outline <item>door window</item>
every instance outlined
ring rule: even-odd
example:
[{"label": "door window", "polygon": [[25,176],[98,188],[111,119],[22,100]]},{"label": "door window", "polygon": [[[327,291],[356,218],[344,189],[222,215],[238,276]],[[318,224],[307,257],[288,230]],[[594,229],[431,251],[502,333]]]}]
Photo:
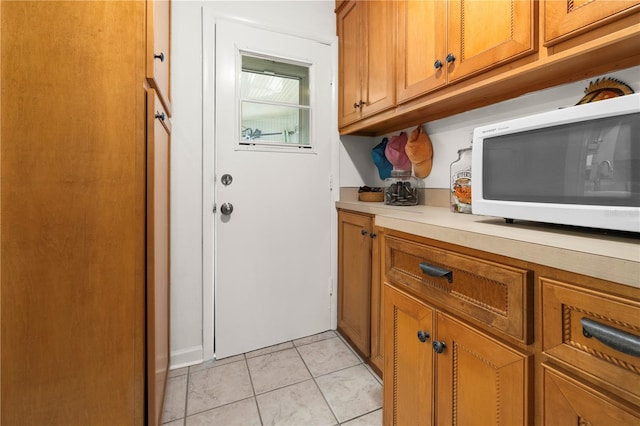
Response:
[{"label": "door window", "polygon": [[240,51],[241,60],[240,87],[240,132],[239,149],[249,149],[268,146],[280,148],[312,148],[310,137],[310,90],[309,65]]}]

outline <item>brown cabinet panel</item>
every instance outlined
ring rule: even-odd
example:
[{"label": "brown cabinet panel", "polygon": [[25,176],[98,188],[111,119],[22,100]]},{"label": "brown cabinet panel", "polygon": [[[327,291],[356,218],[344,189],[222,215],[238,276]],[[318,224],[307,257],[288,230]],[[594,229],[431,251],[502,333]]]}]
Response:
[{"label": "brown cabinet panel", "polygon": [[640,11],[640,1],[619,0],[615,1],[599,0],[544,0],[542,4],[542,12],[540,16],[544,16],[544,46],[550,46],[574,36],[584,33],[602,25]]},{"label": "brown cabinet panel", "polygon": [[337,30],[339,37],[339,90],[338,103],[339,125],[342,126],[354,122],[360,118],[360,110],[355,105],[362,99],[361,90],[362,71],[361,40],[363,30],[362,25],[361,10],[362,6],[361,2],[350,2],[342,6],[337,16]]},{"label": "brown cabinet panel", "polygon": [[148,418],[150,426],[161,424],[162,409],[169,363],[169,275],[170,256],[169,249],[169,202],[170,130],[168,126],[168,117],[164,110],[154,89],[147,91],[147,162],[148,166],[147,193],[147,348],[154,348],[147,353]]},{"label": "brown cabinet panel", "polygon": [[[422,302],[385,284],[384,288],[385,358],[383,397],[383,413],[385,425],[429,425],[433,423],[433,351],[431,347],[433,332],[433,311]],[[418,336],[422,333],[422,340]]]},{"label": "brown cabinet panel", "polygon": [[339,38],[339,79],[338,122],[341,127],[389,108],[395,105],[394,83],[395,79],[395,61],[393,52],[395,36],[393,31],[395,12],[393,2],[383,1],[351,1],[342,6],[337,15],[337,30]]},{"label": "brown cabinet panel", "polygon": [[155,88],[167,114],[171,117],[170,78],[169,80],[171,55],[170,50],[171,0],[147,0],[147,22],[146,35],[147,39],[146,54],[146,75],[150,85]]},{"label": "brown cabinet panel", "polygon": [[[398,21],[397,34],[397,76],[396,83],[397,99],[399,103],[416,97],[445,84],[446,80],[446,19],[442,19],[446,13],[446,1],[398,1],[397,6]],[[441,67],[437,69],[434,65],[436,61],[440,61]]]},{"label": "brown cabinet panel", "polygon": [[372,239],[370,235],[372,231],[372,216],[340,211],[338,215],[338,257],[338,328],[357,348],[363,356],[368,357],[370,353],[370,302],[371,280],[371,255]]},{"label": "brown cabinet panel", "polygon": [[[427,300],[441,303],[462,316],[474,318],[481,321],[499,333],[505,333],[525,343],[531,342],[532,312],[529,307],[532,282],[530,271],[492,262],[392,236],[388,234],[385,239],[385,272],[387,279],[398,285],[418,294]],[[435,277],[423,272],[421,265],[439,268],[450,272],[450,276]]]},{"label": "brown cabinet panel", "polygon": [[446,344],[442,353],[436,355],[436,387],[437,393],[436,424],[447,425],[458,424],[463,425],[481,423],[487,425],[522,425],[527,423],[529,404],[528,400],[529,376],[528,357],[485,335],[445,314],[437,312],[437,340]]},{"label": "brown cabinet panel", "polygon": [[542,423],[549,425],[591,425],[595,426],[624,425],[635,425],[640,424],[640,415],[638,409],[619,402],[607,395],[586,386],[581,382],[567,374],[544,365],[543,416]]},{"label": "brown cabinet panel", "polygon": [[[640,340],[640,302],[633,300],[625,299],[602,293],[580,288],[571,284],[542,277],[541,279],[542,293],[543,349],[547,355],[572,365],[592,376],[608,382],[620,395],[640,403],[640,357],[622,352],[611,347],[594,337],[585,337],[583,320],[592,321],[603,326],[609,331],[616,333],[622,332],[629,336],[635,336],[636,341]],[[635,350],[640,352],[640,345],[636,342]]]},{"label": "brown cabinet panel", "polygon": [[146,187],[144,70],[143,66],[145,3],[101,1],[77,2],[22,1],[2,3],[0,84],[2,89],[1,133],[1,289],[1,425],[143,424],[145,416],[145,200]]},{"label": "brown cabinet panel", "polygon": [[523,55],[527,55],[535,51],[534,27],[533,12],[534,2],[529,0],[457,1],[448,1],[448,42],[446,55],[452,55],[456,58],[451,64],[447,64],[448,81],[452,82],[480,71],[495,67],[507,61],[513,60]]}]

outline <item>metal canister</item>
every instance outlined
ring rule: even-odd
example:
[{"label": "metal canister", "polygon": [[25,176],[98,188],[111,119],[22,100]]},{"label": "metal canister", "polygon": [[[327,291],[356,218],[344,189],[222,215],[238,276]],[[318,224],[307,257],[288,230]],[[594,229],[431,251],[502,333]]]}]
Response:
[{"label": "metal canister", "polygon": [[461,213],[472,213],[471,199],[472,183],[471,167],[472,155],[472,147],[467,148],[458,150],[458,159],[451,164],[450,169],[450,199],[451,211]]}]

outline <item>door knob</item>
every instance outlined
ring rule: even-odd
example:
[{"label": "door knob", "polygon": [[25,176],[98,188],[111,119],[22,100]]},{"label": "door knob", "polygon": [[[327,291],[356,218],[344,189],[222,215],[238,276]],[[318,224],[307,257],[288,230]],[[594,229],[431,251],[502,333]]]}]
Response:
[{"label": "door knob", "polygon": [[224,203],[220,206],[220,210],[223,215],[230,215],[233,211],[233,205],[230,203]]}]

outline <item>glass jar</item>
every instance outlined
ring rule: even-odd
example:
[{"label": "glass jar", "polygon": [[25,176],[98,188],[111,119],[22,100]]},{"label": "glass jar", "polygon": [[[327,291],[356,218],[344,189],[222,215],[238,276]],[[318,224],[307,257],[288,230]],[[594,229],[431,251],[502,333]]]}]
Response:
[{"label": "glass jar", "polygon": [[450,204],[452,212],[465,213],[472,213],[472,203],[471,194],[472,188],[471,173],[472,147],[463,149],[458,150],[458,159],[451,164],[450,169],[451,180],[450,181]]},{"label": "glass jar", "polygon": [[385,179],[385,188],[384,201],[386,205],[401,206],[412,206],[418,204],[418,182],[416,178],[412,176],[410,170],[391,170],[391,177]]}]

